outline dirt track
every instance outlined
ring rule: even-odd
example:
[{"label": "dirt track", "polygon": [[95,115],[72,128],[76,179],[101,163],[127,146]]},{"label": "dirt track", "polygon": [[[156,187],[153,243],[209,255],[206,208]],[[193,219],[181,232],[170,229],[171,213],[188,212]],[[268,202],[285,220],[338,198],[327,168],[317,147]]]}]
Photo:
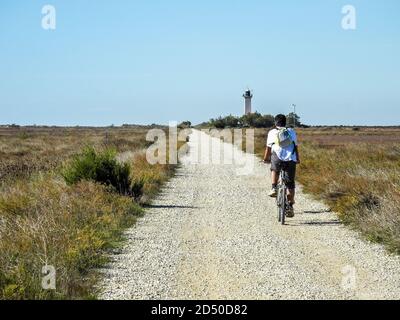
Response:
[{"label": "dirt track", "polygon": [[[333,213],[329,213],[324,205],[303,194],[300,187],[297,198],[296,217],[288,221],[288,226],[282,227],[277,223],[275,202],[267,197],[267,191],[270,185],[267,167],[259,162],[253,155],[245,154],[215,139],[211,153],[204,152],[210,138],[204,134],[194,131],[189,144],[190,150],[175,178],[170,181],[144,217],[127,234],[128,240],[121,254],[113,256],[114,261],[104,272],[104,280],[101,285],[103,299],[400,299],[400,258],[388,255],[381,246],[368,243],[360,239],[358,234],[341,225]],[[253,171],[245,176],[240,164],[196,164],[199,147],[203,158],[218,157],[220,148],[224,149],[225,154],[235,154],[235,158],[245,159],[255,166]]]}]

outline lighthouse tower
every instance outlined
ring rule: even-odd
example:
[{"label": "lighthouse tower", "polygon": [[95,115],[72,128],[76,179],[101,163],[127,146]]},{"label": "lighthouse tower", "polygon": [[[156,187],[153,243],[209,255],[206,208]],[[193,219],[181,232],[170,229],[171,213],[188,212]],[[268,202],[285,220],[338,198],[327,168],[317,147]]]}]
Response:
[{"label": "lighthouse tower", "polygon": [[245,115],[251,114],[252,112],[252,101],[253,95],[250,89],[246,90],[243,96],[245,100]]}]

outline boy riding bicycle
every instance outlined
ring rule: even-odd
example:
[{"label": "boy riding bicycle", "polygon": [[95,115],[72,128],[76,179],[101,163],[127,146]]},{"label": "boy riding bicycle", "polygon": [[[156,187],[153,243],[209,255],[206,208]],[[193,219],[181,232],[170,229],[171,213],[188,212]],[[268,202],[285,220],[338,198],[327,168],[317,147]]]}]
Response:
[{"label": "boy riding bicycle", "polygon": [[288,181],[287,185],[289,206],[287,213],[287,217],[291,218],[294,217],[295,192],[296,184],[295,186],[296,167],[300,162],[297,140],[297,135],[294,129],[286,127],[287,123],[287,118],[283,115],[277,115],[275,118],[275,125],[277,126],[268,133],[267,146],[264,157],[264,162],[271,164],[271,171],[272,189],[268,196],[275,198],[277,195],[277,189],[280,172],[281,170],[285,170],[287,175]]}]

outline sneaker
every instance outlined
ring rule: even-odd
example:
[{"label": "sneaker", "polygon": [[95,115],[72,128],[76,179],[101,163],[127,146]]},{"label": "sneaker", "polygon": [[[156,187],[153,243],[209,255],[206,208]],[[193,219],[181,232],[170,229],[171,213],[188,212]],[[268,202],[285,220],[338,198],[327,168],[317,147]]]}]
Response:
[{"label": "sneaker", "polygon": [[276,198],[278,193],[278,192],[277,188],[271,188],[273,189],[269,192],[268,196],[272,198]]},{"label": "sneaker", "polygon": [[293,205],[289,205],[286,211],[286,215],[288,218],[292,218],[296,215],[295,214],[294,210]]}]

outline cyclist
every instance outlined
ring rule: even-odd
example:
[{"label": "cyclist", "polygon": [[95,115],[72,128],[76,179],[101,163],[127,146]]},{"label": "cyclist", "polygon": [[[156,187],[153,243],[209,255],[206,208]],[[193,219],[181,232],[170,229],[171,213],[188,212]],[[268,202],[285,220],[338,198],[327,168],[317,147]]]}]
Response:
[{"label": "cyclist", "polygon": [[267,146],[264,157],[264,162],[271,164],[271,171],[272,189],[268,196],[275,198],[277,195],[277,187],[281,169],[286,171],[288,180],[287,186],[288,190],[288,198],[289,206],[287,214],[287,217],[294,218],[295,190],[296,165],[300,163],[299,153],[297,143],[297,135],[295,130],[291,128],[287,128],[287,117],[281,114],[275,117],[275,128],[268,133]]}]

